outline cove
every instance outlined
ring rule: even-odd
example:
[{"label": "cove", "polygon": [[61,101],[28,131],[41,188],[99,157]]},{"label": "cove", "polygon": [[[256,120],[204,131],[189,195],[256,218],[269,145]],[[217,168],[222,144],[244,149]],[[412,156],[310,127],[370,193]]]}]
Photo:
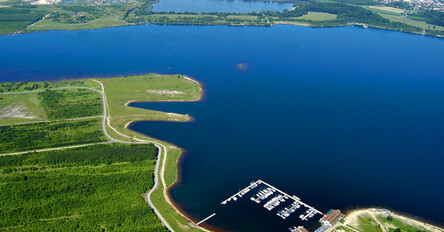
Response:
[{"label": "cove", "polygon": [[[285,231],[288,226],[302,224],[295,214],[285,221],[245,199],[222,207],[219,202],[254,180],[262,179],[289,193],[299,196],[307,203],[324,212],[332,208],[347,209],[365,206],[382,206],[419,216],[437,223],[442,223],[444,186],[440,183],[443,175],[444,153],[444,76],[443,58],[444,44],[441,39],[389,31],[348,27],[338,28],[310,28],[293,26],[255,27],[238,27],[166,26],[145,25],[85,31],[54,31],[0,37],[0,77],[2,82],[11,81],[55,80],[65,78],[113,76],[152,72],[185,74],[202,82],[205,93],[203,101],[192,103],[135,103],[131,106],[190,114],[195,120],[188,123],[154,122],[140,122],[132,124],[131,129],[176,144],[187,151],[181,163],[182,182],[171,190],[171,195],[180,207],[197,219],[202,219],[217,210],[217,216],[208,221],[212,226],[233,231]],[[245,68],[238,69],[241,62]]]}]

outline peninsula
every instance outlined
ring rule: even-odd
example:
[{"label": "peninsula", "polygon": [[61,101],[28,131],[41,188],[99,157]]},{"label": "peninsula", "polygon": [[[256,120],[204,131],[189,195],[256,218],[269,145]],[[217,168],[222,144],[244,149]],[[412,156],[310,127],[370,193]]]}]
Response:
[{"label": "peninsula", "polygon": [[[176,180],[177,162],[181,150],[170,144],[134,132],[124,127],[128,122],[142,120],[189,121],[189,116],[141,109],[125,106],[128,101],[195,101],[201,98],[202,90],[199,83],[183,75],[164,75],[150,74],[136,76],[98,79],[86,79],[51,82],[20,82],[0,84],[0,170],[1,208],[4,216],[0,221],[0,228],[8,230],[26,229],[35,230],[90,230],[99,227],[105,230],[112,229],[131,230],[137,227],[142,231],[166,231],[162,224],[171,230],[178,231],[189,227],[188,222],[173,210],[166,197],[166,188]],[[157,215],[146,205],[145,200],[149,203]]]},{"label": "peninsula", "polygon": [[[196,101],[201,98],[203,90],[197,81],[182,75],[166,75],[149,74],[136,76],[109,78],[69,80],[53,82],[21,82],[0,84],[0,153],[0,194],[1,208],[4,216],[0,221],[0,229],[11,230],[25,229],[36,230],[78,230],[104,229],[132,230],[137,227],[141,231],[201,231],[208,231],[185,216],[174,207],[168,197],[167,190],[177,179],[177,163],[182,150],[172,144],[142,135],[127,128],[132,121],[160,120],[165,121],[187,121],[191,118],[187,115],[141,109],[127,106],[129,102],[155,101]],[[440,228],[381,209],[355,210],[326,231],[382,231],[444,231]],[[153,208],[153,212],[144,201]]]}]

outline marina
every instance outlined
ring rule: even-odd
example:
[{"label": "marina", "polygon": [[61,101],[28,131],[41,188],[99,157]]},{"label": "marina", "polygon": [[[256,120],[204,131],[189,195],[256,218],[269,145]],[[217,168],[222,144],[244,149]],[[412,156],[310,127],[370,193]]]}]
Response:
[{"label": "marina", "polygon": [[250,185],[242,189],[238,192],[221,202],[222,206],[226,204],[232,200],[235,201],[239,198],[241,198],[248,193],[254,189],[258,188],[259,189],[254,195],[250,197],[250,200],[258,204],[272,196],[274,196],[262,206],[269,211],[273,210],[290,199],[293,201],[290,205],[288,205],[283,209],[279,211],[275,214],[285,220],[293,213],[297,211],[302,205],[308,209],[304,213],[300,214],[299,219],[306,221],[308,220],[317,214],[324,216],[322,212],[307,204],[302,202],[300,198],[294,195],[290,195],[268,183],[262,180],[256,180],[258,181],[251,182]]}]

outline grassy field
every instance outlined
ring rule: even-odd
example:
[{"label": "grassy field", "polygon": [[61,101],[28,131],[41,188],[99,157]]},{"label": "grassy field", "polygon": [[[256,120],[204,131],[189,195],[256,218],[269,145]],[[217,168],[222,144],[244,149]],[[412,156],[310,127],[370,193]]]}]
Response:
[{"label": "grassy field", "polygon": [[[189,119],[188,115],[170,114],[124,106],[129,101],[191,101],[199,99],[203,93],[199,83],[180,75],[163,75],[149,74],[129,77],[96,79],[104,83],[111,123],[119,132],[145,140],[155,141],[152,139],[125,128],[126,123],[133,120],[176,120],[185,121]],[[82,139],[86,137],[104,139],[103,134],[100,130],[100,118],[85,120],[57,121],[49,123],[34,123],[2,127],[6,133],[1,133],[6,138],[0,138],[1,144],[5,146],[3,151],[16,149],[25,150],[46,146],[60,146],[60,142],[51,145],[51,135],[56,138],[61,139],[65,138],[62,132],[70,134],[69,138],[78,142],[77,134],[83,134]],[[74,212],[61,212],[49,207],[44,217],[22,218],[9,211],[5,217],[10,219],[16,217],[21,219],[11,224],[8,220],[0,225],[0,229],[35,228],[41,228],[41,230],[51,230],[52,226],[56,226],[68,231],[74,228],[83,228],[83,230],[91,230],[99,225],[103,229],[127,231],[163,231],[164,227],[159,227],[158,221],[142,226],[138,226],[135,216],[120,218],[105,215],[106,223],[94,224],[100,221],[95,215],[84,214],[88,210],[75,207]],[[129,174],[127,169],[118,170],[115,166],[128,165],[133,165],[133,161],[126,161],[97,163],[93,156],[81,149],[77,153],[90,162],[94,161],[94,164],[86,164],[84,169],[82,165],[74,164],[64,164],[60,167],[46,166],[45,162],[37,161],[42,167],[25,165],[26,169],[20,169],[17,173],[26,173],[22,170],[32,170],[40,173],[40,170],[60,171],[65,176],[75,176],[75,171],[79,171],[82,176],[97,175],[96,170],[109,170],[110,166],[117,170],[115,174],[104,173],[103,176],[122,174]],[[3,91],[43,91],[50,88],[69,86],[85,86],[100,90],[100,85],[91,79],[67,81],[62,82],[7,84],[3,85]],[[201,231],[189,226],[187,221],[174,211],[162,196],[163,187],[160,185],[152,197],[153,202],[172,227],[179,231]],[[157,141],[167,146],[168,152],[166,163],[165,178],[166,185],[170,185],[177,179],[177,162],[181,152],[173,146],[163,142]],[[58,152],[42,153],[22,156],[26,162],[20,161],[20,166],[27,162],[35,162],[34,156],[50,154],[53,160],[58,156],[64,157],[68,150]],[[36,108],[42,110],[38,93],[27,93],[25,94],[4,94],[0,95],[10,97],[9,103],[14,103],[13,97],[20,101],[20,96],[34,96]],[[137,210],[141,216],[149,211],[147,218],[153,222],[153,215],[145,202],[142,209]],[[28,147],[20,145],[15,141],[7,142],[8,137],[16,141],[31,139],[35,142]],[[72,123],[81,123],[85,121],[96,122],[89,128],[75,128]],[[57,191],[58,185],[51,187],[53,178],[48,178],[48,182],[41,182],[47,187],[46,191]],[[108,128],[107,130],[111,136],[128,141],[132,140]],[[47,131],[46,127],[58,129],[46,135],[48,138],[40,140],[33,139],[33,136],[44,138],[41,133]],[[152,178],[154,159],[151,160],[149,168],[143,171],[145,176]],[[113,195],[109,202],[117,201],[121,197],[107,190],[107,194]],[[84,95],[71,100],[77,102],[85,102]],[[18,168],[10,166],[3,171],[9,173]],[[8,157],[1,157],[0,164],[12,162],[6,161]],[[145,189],[138,192],[138,197],[147,190],[150,185],[145,185]],[[20,213],[26,212],[27,208],[20,208]],[[71,97],[74,90],[66,90]],[[123,208],[134,205],[127,202]],[[88,136],[87,130],[96,134]],[[113,185],[101,179],[105,185]],[[70,170],[75,166],[80,166],[74,170]],[[93,221],[85,219],[92,217]],[[97,154],[96,150],[90,152]],[[6,186],[3,182],[0,186]],[[99,187],[101,189],[109,186]],[[28,190],[35,193],[35,190]],[[29,179],[28,174],[25,179]],[[98,212],[92,207],[94,212]]]},{"label": "grassy field", "polygon": [[444,232],[444,229],[422,222],[406,217],[399,215],[395,213],[391,212],[389,217],[382,209],[360,209],[362,210],[357,210],[350,213],[345,217],[344,224],[340,223],[334,231],[338,232],[343,231],[347,231],[377,232],[396,232],[394,231],[403,232]]},{"label": "grassy field", "polygon": [[444,31],[444,27],[432,25],[427,23],[423,21],[414,20],[407,18],[399,16],[386,15],[382,14],[381,15],[381,16],[390,20],[391,21],[399,22],[414,26],[416,26],[422,28],[423,30],[435,28],[437,30]]},{"label": "grassy field", "polygon": [[[158,187],[153,193],[151,197],[153,203],[165,219],[175,231],[182,231],[197,232],[202,230],[190,226],[188,221],[184,219],[181,215],[176,212],[169,203],[167,203],[164,197],[163,187]],[[179,149],[167,146],[168,151],[168,155],[166,163],[165,172],[165,180],[168,186],[175,181],[177,173],[177,161],[179,157],[180,153]]]},{"label": "grassy field", "polygon": [[40,101],[41,105],[44,109],[49,120],[65,119],[85,117],[98,116],[102,115],[102,96],[100,93],[86,89],[63,89],[61,90],[47,90],[38,94]]},{"label": "grassy field", "polygon": [[358,216],[359,218],[360,225],[359,227],[362,231],[371,232],[383,232],[380,225],[370,217],[368,216]]},{"label": "grassy field", "polygon": [[5,231],[167,231],[162,225],[153,212],[147,205],[142,195],[153,186],[153,170],[156,157],[156,148],[152,145],[114,145],[99,145],[82,148],[14,156],[0,157],[0,230]]},{"label": "grassy field", "polygon": [[[132,108],[124,105],[130,101],[194,101],[199,99],[202,94],[202,90],[199,84],[177,75],[171,76],[152,74],[139,76],[103,79],[99,79],[104,85],[110,112],[111,124],[117,131],[126,135],[140,139],[155,141],[165,146],[167,150],[167,158],[165,164],[165,172],[164,174],[166,185],[169,186],[175,182],[177,177],[177,164],[181,151],[173,145],[147,137],[124,127],[129,121],[136,120],[176,120],[185,121],[190,118],[186,115],[182,115],[176,114],[172,115],[161,112]],[[174,230],[179,231],[188,231],[192,232],[201,230],[190,226],[188,221],[175,211],[169,203],[165,200],[163,193],[163,187],[161,183],[151,196],[152,202]],[[131,141],[131,140],[116,133],[112,130],[107,130],[112,136],[124,140]],[[153,92],[158,90],[178,91],[174,94],[162,92]]]},{"label": "grassy field", "polygon": [[119,26],[130,25],[120,19],[119,19],[112,15],[106,15],[99,18],[83,23],[70,24],[68,23],[63,23],[46,19],[42,20],[26,29],[27,32],[39,31],[52,30],[73,30],[92,29],[96,29],[110,27],[115,27]]},{"label": "grassy field", "polygon": [[64,121],[54,122],[31,123],[16,125],[8,125],[0,126],[0,153],[23,151],[45,148],[60,147],[71,145],[84,144],[96,142],[102,142],[106,140],[101,129],[101,123],[100,119],[87,119],[83,120]]},{"label": "grassy field", "polygon": [[392,7],[384,6],[368,6],[368,8],[378,10],[380,11],[392,13],[400,15],[400,14],[404,13],[404,10],[402,9]]},{"label": "grassy field", "polygon": [[41,82],[12,82],[0,83],[0,93],[6,94],[8,92],[22,92],[35,91],[37,90],[42,91],[47,89],[65,87],[87,87],[95,89],[100,90],[100,86],[96,83],[89,79],[84,79],[80,80],[64,80],[51,82],[47,81]]},{"label": "grassy field", "polygon": [[319,12],[309,12],[309,13],[300,17],[295,18],[298,19],[314,21],[325,21],[334,20],[338,17],[334,14],[325,13]]},{"label": "grassy field", "polygon": [[[134,101],[136,102],[145,101],[191,101],[201,98],[202,90],[198,84],[184,78],[180,75],[165,75],[149,74],[145,75],[127,77],[98,79],[104,85],[108,103],[111,125],[120,132],[130,136],[135,136],[138,134],[133,131],[125,128],[126,124],[131,121],[150,120],[179,121],[188,121],[190,116],[178,114],[147,110],[125,106],[126,103]],[[122,137],[117,135],[114,136]]]},{"label": "grassy field", "polygon": [[32,93],[30,94],[18,94],[4,95],[0,94],[0,125],[10,124],[15,123],[30,122],[35,121],[44,121],[48,119],[43,108],[40,104],[40,99],[37,93]]}]

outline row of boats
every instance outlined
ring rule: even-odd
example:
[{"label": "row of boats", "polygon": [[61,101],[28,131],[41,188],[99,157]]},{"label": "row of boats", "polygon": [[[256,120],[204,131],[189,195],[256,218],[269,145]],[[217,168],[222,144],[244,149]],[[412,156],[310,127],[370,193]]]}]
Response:
[{"label": "row of boats", "polygon": [[272,195],[273,195],[276,190],[274,188],[268,187],[267,188],[259,191],[256,195],[256,197],[251,197],[250,199],[255,202],[258,203]]},{"label": "row of boats", "polygon": [[314,208],[309,208],[305,213],[307,214],[303,215],[305,214],[302,214],[298,217],[302,220],[307,220],[311,218],[315,215],[316,215],[317,212],[316,211]]},{"label": "row of boats", "polygon": [[285,202],[286,198],[287,199],[289,198],[285,196],[279,194],[279,195],[273,198],[265,204],[264,205],[263,207],[270,211],[272,210],[279,205],[280,205],[281,202]]},{"label": "row of boats", "polygon": [[240,198],[244,195],[246,194],[251,190],[257,187],[259,185],[255,182],[252,182],[249,186],[240,191],[236,194],[226,200],[220,203],[223,205],[224,205],[232,199],[235,201],[237,201],[238,197]]},{"label": "row of boats", "polygon": [[[257,193],[253,196],[250,199],[258,204],[278,192],[278,194],[271,199],[266,202],[263,206],[265,208],[269,211],[271,211],[285,201],[290,198],[294,200],[292,204],[277,212],[277,216],[282,217],[280,218],[285,219],[288,217],[303,205],[309,209],[298,217],[302,220],[307,220],[311,218],[319,212],[312,207],[311,207],[303,203],[298,197],[294,196],[287,196],[282,192],[271,186],[265,188],[261,187]],[[250,183],[250,185],[224,201],[220,204],[224,205],[231,200],[236,201],[237,199],[242,197],[249,192],[259,186],[263,182],[259,179],[258,181]]]},{"label": "row of boats", "polygon": [[290,216],[290,214],[294,213],[299,207],[300,209],[300,204],[296,201],[294,201],[290,206],[289,208],[287,207],[280,211],[278,211],[277,215],[282,218],[285,219]]}]

